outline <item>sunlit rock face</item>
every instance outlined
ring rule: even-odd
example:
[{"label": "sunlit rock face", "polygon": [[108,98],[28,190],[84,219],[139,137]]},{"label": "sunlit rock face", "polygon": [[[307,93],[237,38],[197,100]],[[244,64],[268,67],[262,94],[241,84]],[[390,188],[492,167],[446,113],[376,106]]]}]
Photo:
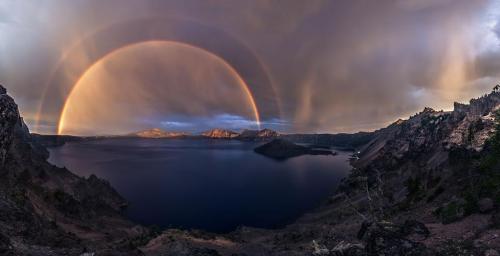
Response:
[{"label": "sunlit rock face", "polygon": [[[170,123],[181,117],[188,124],[190,117],[209,121],[211,117],[227,113],[245,118],[252,121],[258,119],[258,112],[248,89],[235,70],[220,58],[204,50],[189,45],[171,42],[147,42],[122,48],[110,54],[87,70],[75,86],[67,100],[61,116],[59,127],[59,134],[91,135],[98,134],[126,134],[134,131],[148,129]],[[171,127],[162,127],[171,131]]]},{"label": "sunlit rock face", "polygon": [[239,133],[229,130],[222,129],[216,128],[202,133],[202,136],[215,139],[230,139],[235,138],[239,136]]}]

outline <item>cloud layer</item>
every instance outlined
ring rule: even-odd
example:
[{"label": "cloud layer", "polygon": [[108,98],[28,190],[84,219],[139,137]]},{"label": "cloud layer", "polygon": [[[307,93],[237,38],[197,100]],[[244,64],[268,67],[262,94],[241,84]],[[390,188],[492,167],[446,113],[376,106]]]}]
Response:
[{"label": "cloud layer", "polygon": [[[0,2],[0,80],[19,101],[22,111],[34,129],[34,121],[44,88],[58,62],[77,41],[101,28],[133,20],[156,17],[165,17],[188,20],[222,31],[250,49],[271,77],[281,109],[280,113],[267,112],[264,119],[285,121],[287,131],[329,132],[368,130],[379,128],[396,119],[417,112],[425,106],[449,109],[454,101],[461,101],[486,93],[496,83],[500,74],[500,49],[498,40],[500,7],[497,1],[481,0],[383,0],[379,1],[347,0],[332,1],[322,0],[303,1],[299,0],[276,1],[184,0],[161,1],[157,0],[135,1],[129,0],[91,1],[75,0],[20,1],[9,0]],[[168,106],[155,103],[161,111],[157,111],[153,120],[159,127],[169,121],[176,122],[174,114],[201,119],[225,114],[237,116],[253,121],[242,108],[234,108],[235,103],[207,104],[202,106],[213,111],[186,111],[184,102],[169,101]],[[41,115],[40,131],[54,132],[61,111],[51,110]],[[95,40],[95,44],[85,45],[74,62],[85,61],[85,57],[105,46],[105,42]],[[149,27],[136,26],[116,37],[133,37]],[[66,98],[56,90],[50,92],[49,99],[61,105]],[[141,64],[145,70],[155,70],[160,62],[152,60]],[[150,73],[137,75],[141,81],[154,80],[162,77]],[[50,86],[67,89],[68,85],[58,81]],[[120,131],[138,127],[133,125],[123,124]],[[240,92],[236,90],[230,98],[237,99]],[[259,107],[266,110],[266,101],[261,101]],[[162,59],[162,65],[173,65],[168,60]],[[213,40],[208,32],[202,39]],[[80,108],[85,109],[89,103],[82,103]],[[202,33],[194,30],[185,33]],[[161,96],[154,100],[161,103]],[[148,105],[142,102],[140,109]]]}]

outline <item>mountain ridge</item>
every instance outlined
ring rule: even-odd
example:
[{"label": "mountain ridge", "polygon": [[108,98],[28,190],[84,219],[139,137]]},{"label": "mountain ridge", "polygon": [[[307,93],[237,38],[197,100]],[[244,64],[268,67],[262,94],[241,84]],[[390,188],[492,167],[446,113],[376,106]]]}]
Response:
[{"label": "mountain ridge", "polygon": [[215,139],[232,139],[237,138],[240,134],[234,131],[226,129],[219,128],[216,128],[209,130],[202,133],[201,135],[204,137]]}]

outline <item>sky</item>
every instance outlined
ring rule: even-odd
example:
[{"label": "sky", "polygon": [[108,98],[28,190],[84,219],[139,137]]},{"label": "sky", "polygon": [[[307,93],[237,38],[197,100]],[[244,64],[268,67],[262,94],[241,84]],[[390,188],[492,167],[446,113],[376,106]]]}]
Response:
[{"label": "sky", "polygon": [[0,82],[16,100],[27,124],[33,132],[85,135],[118,134],[157,127],[167,130],[197,132],[216,127],[238,130],[248,128],[272,128],[283,132],[336,133],[374,130],[421,111],[426,106],[438,109],[451,110],[455,101],[464,102],[489,92],[498,81],[500,74],[500,0],[183,0],[23,0],[0,0]]}]

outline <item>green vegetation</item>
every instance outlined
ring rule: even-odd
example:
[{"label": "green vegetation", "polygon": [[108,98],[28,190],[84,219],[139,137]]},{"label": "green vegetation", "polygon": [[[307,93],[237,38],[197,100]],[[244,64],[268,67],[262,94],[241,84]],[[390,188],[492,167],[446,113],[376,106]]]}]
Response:
[{"label": "green vegetation", "polygon": [[439,208],[435,211],[435,213],[440,219],[443,224],[447,224],[452,223],[459,220],[465,216],[465,207],[466,203],[460,200],[455,200]]},{"label": "green vegetation", "polygon": [[419,177],[415,177],[417,178],[410,178],[406,181],[407,191],[408,189],[407,199],[411,202],[417,202],[421,200],[425,197],[425,193],[423,185]]}]

